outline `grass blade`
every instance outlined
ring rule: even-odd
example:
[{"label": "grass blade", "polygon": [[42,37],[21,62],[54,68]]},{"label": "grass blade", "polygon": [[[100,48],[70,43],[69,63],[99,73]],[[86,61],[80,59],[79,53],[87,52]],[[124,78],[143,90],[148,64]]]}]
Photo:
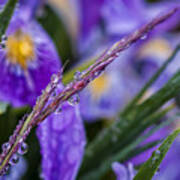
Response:
[{"label": "grass blade", "polygon": [[134,180],[151,180],[153,176],[156,172],[158,170],[159,166],[164,158],[166,154],[171,146],[171,145],[175,139],[179,134],[180,133],[180,129],[179,129],[175,131],[165,139],[161,146],[155,151],[152,154],[152,155],[148,161],[144,164],[143,165],[140,169],[136,176],[135,176]]},{"label": "grass blade", "polygon": [[13,14],[17,3],[19,1],[17,0],[9,0],[6,4],[3,10],[1,11],[0,16],[0,37],[1,37],[5,34],[6,30],[7,29]]}]

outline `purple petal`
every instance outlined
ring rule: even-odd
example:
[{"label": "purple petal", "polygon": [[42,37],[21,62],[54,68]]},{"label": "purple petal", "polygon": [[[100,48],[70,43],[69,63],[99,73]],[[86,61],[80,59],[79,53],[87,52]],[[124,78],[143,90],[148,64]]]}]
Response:
[{"label": "purple petal", "polygon": [[130,162],[128,165],[128,167],[127,167],[122,164],[118,162],[114,162],[112,165],[112,168],[115,174],[116,174],[117,180],[133,180],[133,179],[135,175],[135,171],[132,164]]},{"label": "purple petal", "polygon": [[89,84],[87,88],[84,89],[80,94],[81,98],[80,101],[81,112],[83,117],[89,121],[93,122],[92,121],[97,119],[98,118],[112,118],[116,116],[117,114],[124,106],[138,91],[142,85],[141,81],[136,76],[136,75],[129,66],[126,65],[127,56],[130,52],[129,50],[127,54],[126,53],[122,54],[116,62],[109,67],[107,69],[100,77],[93,82]]},{"label": "purple petal", "polygon": [[117,177],[117,180],[128,180],[128,174],[127,170],[125,166],[117,162],[115,162],[112,164],[112,168],[115,173]]},{"label": "purple petal", "polygon": [[53,114],[48,118],[38,127],[37,132],[38,137],[40,142],[42,158],[42,175],[45,180],[54,180],[58,179],[65,180],[71,180],[75,179],[76,175],[82,159],[84,151],[85,143],[85,138],[84,129],[81,118],[79,112],[78,106],[74,107],[66,104],[62,108],[62,112],[59,114]]},{"label": "purple petal", "polygon": [[132,3],[130,7],[129,5],[130,4],[125,1],[119,0],[106,0],[106,2],[102,10],[102,15],[106,26],[106,30],[109,36],[110,35],[114,35],[112,36],[119,35],[123,36],[122,35],[132,32],[135,29],[140,25],[141,25],[144,20],[143,16],[141,16],[142,9],[140,10],[135,6],[132,7]]},{"label": "purple petal", "polygon": [[[150,149],[149,149],[146,151],[137,156],[136,156],[129,161],[133,162],[134,165],[138,165],[145,162],[146,161],[151,157],[153,151],[157,149],[159,145],[156,145],[156,146]],[[146,145],[144,144],[148,143],[159,140],[166,137],[170,131],[170,130],[166,128],[162,128],[164,129],[161,129],[156,132],[148,138],[142,143],[140,144],[142,145]]]},{"label": "purple petal", "polygon": [[104,2],[104,0],[90,0],[92,1],[86,0],[80,0],[81,10],[81,22],[82,36],[88,36],[90,32],[93,28],[94,27],[99,23],[101,15],[100,13],[101,13],[100,9],[101,9]]},{"label": "purple petal", "polygon": [[21,179],[21,177],[25,174],[27,167],[27,163],[23,157],[21,157],[19,161],[15,166],[11,167],[10,172],[9,174],[2,177],[0,177],[0,180],[17,180]]},{"label": "purple petal", "polygon": [[[10,25],[7,33],[8,35],[14,33],[17,29],[21,29],[25,32],[29,34],[33,41],[35,46],[35,52],[36,58],[31,62],[33,63],[28,64],[28,71],[29,77],[25,76],[24,71],[18,66],[8,64],[8,61],[6,57],[6,53],[4,50],[0,50],[0,62],[1,70],[0,83],[1,87],[0,92],[0,99],[7,102],[11,103],[15,106],[19,106],[27,104],[32,105],[34,104],[37,97],[41,94],[41,90],[45,88],[48,83],[49,83],[51,75],[59,70],[60,66],[60,61],[57,54],[54,46],[52,42],[44,31],[36,22],[32,21],[25,22],[21,19],[15,18]],[[30,87],[30,83],[31,83],[33,87]]]}]

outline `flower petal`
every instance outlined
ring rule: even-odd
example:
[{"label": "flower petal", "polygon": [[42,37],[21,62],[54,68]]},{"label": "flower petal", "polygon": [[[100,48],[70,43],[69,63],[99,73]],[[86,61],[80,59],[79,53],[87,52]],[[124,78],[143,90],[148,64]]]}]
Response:
[{"label": "flower petal", "polygon": [[[21,28],[25,32],[31,37],[35,45],[35,58],[32,62],[28,64],[28,79],[27,77],[22,69],[17,65],[8,64],[8,60],[6,56],[6,52],[3,50],[0,51],[0,65],[1,69],[0,84],[1,87],[0,92],[0,99],[11,103],[15,106],[19,106],[27,104],[32,105],[34,104],[37,97],[41,94],[41,90],[45,88],[48,83],[49,83],[51,75],[59,70],[60,66],[60,61],[58,56],[55,50],[55,48],[52,42],[48,36],[40,26],[34,21],[30,21],[25,23],[22,19],[15,19],[11,23],[7,33],[10,34],[14,33],[17,29]],[[32,84],[33,88],[28,85]]]},{"label": "flower petal", "polygon": [[37,134],[40,142],[42,158],[42,175],[45,180],[54,180],[58,179],[65,180],[71,180],[75,178],[83,156],[85,144],[85,138],[84,129],[81,117],[80,118],[78,107],[74,107],[66,104],[62,108],[62,112],[58,114],[53,114],[48,118],[38,127]]}]

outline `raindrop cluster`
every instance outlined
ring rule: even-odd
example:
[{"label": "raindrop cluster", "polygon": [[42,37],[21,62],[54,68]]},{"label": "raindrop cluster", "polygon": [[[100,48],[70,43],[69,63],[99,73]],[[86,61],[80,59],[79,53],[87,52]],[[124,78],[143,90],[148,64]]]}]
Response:
[{"label": "raindrop cluster", "polygon": [[[4,175],[8,173],[11,166],[12,166],[16,165],[19,161],[20,154],[21,155],[25,155],[23,154],[27,153],[28,149],[28,145],[24,142],[22,142],[18,149],[17,153],[13,154],[14,155],[10,158],[9,162],[5,167],[1,173],[1,175]],[[9,151],[10,149],[10,144],[7,142],[2,145],[2,150],[5,151]]]}]

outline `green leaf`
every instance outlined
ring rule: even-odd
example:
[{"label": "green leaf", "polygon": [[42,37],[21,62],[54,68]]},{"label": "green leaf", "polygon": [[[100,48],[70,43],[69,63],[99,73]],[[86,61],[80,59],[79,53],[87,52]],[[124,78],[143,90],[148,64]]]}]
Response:
[{"label": "green leaf", "polygon": [[3,10],[1,11],[0,16],[0,37],[1,37],[5,34],[6,30],[7,29],[13,14],[17,3],[19,1],[17,0],[9,0],[6,4]]},{"label": "green leaf", "polygon": [[177,46],[174,51],[173,51],[171,55],[163,64],[157,71],[144,86],[140,91],[133,99],[125,108],[121,114],[122,115],[124,116],[125,115],[131,111],[131,110],[136,104],[148,89],[158,78],[167,67],[175,58],[175,57],[179,51],[180,49],[180,45],[177,45]]},{"label": "green leaf", "polygon": [[[120,121],[115,122],[110,128],[106,129],[91,143],[89,145],[86,152],[83,165],[89,166],[93,166],[94,163],[107,156],[106,150],[107,151],[109,151],[117,145],[117,143],[112,140],[112,136],[116,136],[115,137],[120,143],[122,139],[123,138],[127,136],[124,134],[124,130],[129,133],[133,129],[137,127],[142,121],[146,119],[161,108],[166,102],[173,98],[178,94],[179,94],[180,88],[180,71],[178,71],[159,91],[154,94],[141,104],[134,108],[126,117],[122,117]],[[98,145],[101,144],[101,146]]]},{"label": "green leaf", "polygon": [[79,65],[80,66],[75,67],[71,70],[67,72],[63,75],[63,80],[62,80],[64,84],[67,84],[72,81],[74,77],[74,73],[78,71],[82,72],[82,71],[86,69],[95,62],[96,58],[92,59],[91,59],[88,61]]},{"label": "green leaf", "polygon": [[146,161],[140,169],[136,176],[135,176],[134,180],[151,180],[154,175],[158,169],[160,165],[166,154],[171,146],[171,145],[180,132],[180,129],[177,130],[173,132],[175,133],[173,133],[166,138],[162,144],[157,150],[152,153],[152,155],[148,161]]},{"label": "green leaf", "polygon": [[7,108],[8,108],[8,104],[3,102],[0,102],[0,115],[6,112]]},{"label": "green leaf", "polygon": [[[152,144],[147,144],[147,146],[145,146],[139,149],[139,152],[134,153],[138,145],[150,136],[155,132],[160,129],[166,126],[167,126],[175,120],[179,118],[180,114],[176,114],[178,115],[172,117],[160,124],[154,127],[145,134],[142,136],[140,136],[133,141],[122,148],[117,152],[108,157],[102,161],[101,165],[98,167],[94,165],[94,168],[90,170],[87,170],[86,173],[82,174],[80,177],[81,180],[91,180],[89,179],[97,180],[101,178],[107,171],[111,169],[111,164],[115,161],[119,161],[121,162],[133,157],[133,154],[138,154],[148,147],[149,146],[150,148]],[[156,145],[156,142],[153,143]]]},{"label": "green leaf", "polygon": [[[102,131],[88,146],[85,154],[84,159],[80,172],[82,174],[95,166],[99,166],[101,162],[115,152],[116,150],[121,148],[132,141],[149,126],[151,126],[154,120],[151,121],[153,113],[157,111],[168,101],[179,94],[180,88],[180,71],[178,71],[161,89],[139,105],[133,106],[130,112],[125,116],[121,116],[119,121],[117,121],[110,127]],[[180,47],[178,46],[172,54],[172,55],[166,62],[151,79],[143,89],[147,89],[157,78],[172,60],[174,58]],[[117,142],[116,142],[112,139],[117,139]],[[150,121],[146,121],[149,117]],[[158,121],[158,117],[154,119]],[[144,90],[140,92],[144,93]]]}]

